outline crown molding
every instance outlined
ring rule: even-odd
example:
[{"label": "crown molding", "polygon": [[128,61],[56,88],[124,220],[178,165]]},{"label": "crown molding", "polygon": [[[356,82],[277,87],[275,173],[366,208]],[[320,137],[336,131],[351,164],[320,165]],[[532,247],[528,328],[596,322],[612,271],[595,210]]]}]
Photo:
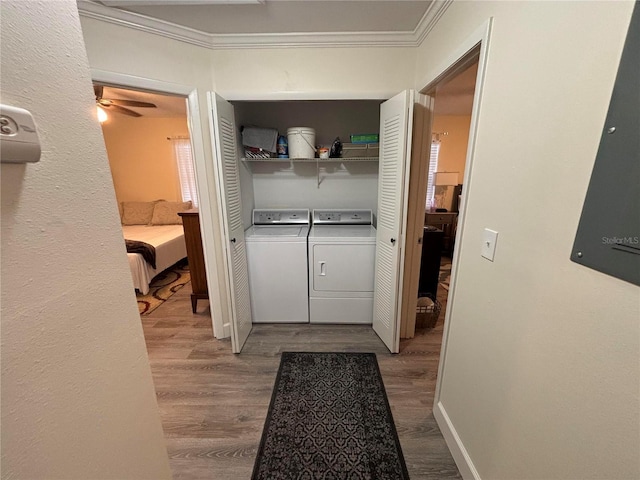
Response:
[{"label": "crown molding", "polygon": [[431,4],[414,30],[414,35],[416,42],[416,46],[420,46],[430,32],[435,26],[444,13],[453,2],[453,0],[433,0]]},{"label": "crown molding", "polygon": [[291,47],[415,47],[421,44],[453,0],[434,0],[429,7],[414,30],[409,32],[336,32],[296,33],[275,33],[211,34],[147,16],[114,8],[110,8],[90,0],[78,0],[78,9],[81,16],[132,29],[211,49],[229,49]]},{"label": "crown molding", "polygon": [[211,48],[211,44],[210,35],[200,31],[142,15],[114,8],[106,7],[89,0],[78,0],[77,4],[80,16],[93,19],[128,28],[153,34],[206,48]]}]

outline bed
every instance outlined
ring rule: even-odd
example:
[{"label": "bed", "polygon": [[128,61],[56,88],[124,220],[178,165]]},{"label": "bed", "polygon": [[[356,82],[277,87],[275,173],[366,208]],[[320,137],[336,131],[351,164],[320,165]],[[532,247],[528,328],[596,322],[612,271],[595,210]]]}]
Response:
[{"label": "bed", "polygon": [[147,294],[149,290],[149,285],[152,279],[161,272],[187,256],[183,225],[160,225],[156,226],[138,225],[126,225],[122,226],[124,239],[141,241],[154,246],[156,250],[156,266],[155,270],[139,253],[127,253],[130,268],[134,285],[142,294]]},{"label": "bed", "polygon": [[[119,203],[123,235],[124,239],[136,242],[127,242],[127,254],[134,286],[138,290],[143,294],[147,294],[150,290],[149,285],[154,277],[187,256],[184,232],[182,221],[178,213],[192,208],[192,201],[182,202],[171,202],[163,200],[141,202],[137,201]],[[155,269],[153,265],[153,253],[148,245],[155,247]],[[147,256],[149,263],[143,256]],[[139,245],[130,245],[137,242]]]}]

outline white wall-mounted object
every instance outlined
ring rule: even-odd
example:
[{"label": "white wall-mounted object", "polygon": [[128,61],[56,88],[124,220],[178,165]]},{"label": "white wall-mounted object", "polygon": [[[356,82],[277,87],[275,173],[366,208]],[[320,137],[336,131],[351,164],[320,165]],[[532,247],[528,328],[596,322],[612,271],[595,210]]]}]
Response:
[{"label": "white wall-mounted object", "polygon": [[3,163],[34,163],[39,161],[41,152],[40,144],[34,119],[30,112],[24,109],[6,105],[0,105],[0,161]]},{"label": "white wall-mounted object", "polygon": [[487,228],[485,228],[483,232],[481,255],[485,258],[493,262],[494,260],[496,246],[498,234],[499,233],[495,231]]}]

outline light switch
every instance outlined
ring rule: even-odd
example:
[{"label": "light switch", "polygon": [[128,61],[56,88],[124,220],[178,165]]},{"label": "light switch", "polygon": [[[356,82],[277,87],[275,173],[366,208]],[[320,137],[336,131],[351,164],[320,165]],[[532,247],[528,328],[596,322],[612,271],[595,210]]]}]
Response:
[{"label": "light switch", "polygon": [[483,234],[482,241],[481,256],[491,261],[494,261],[495,252],[498,234],[499,233],[495,231],[487,228],[485,228]]}]

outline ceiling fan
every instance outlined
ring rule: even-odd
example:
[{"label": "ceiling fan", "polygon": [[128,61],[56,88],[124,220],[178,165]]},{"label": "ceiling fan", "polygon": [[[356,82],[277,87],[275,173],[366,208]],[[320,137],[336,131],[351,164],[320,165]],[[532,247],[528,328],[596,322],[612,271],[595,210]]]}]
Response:
[{"label": "ceiling fan", "polygon": [[146,108],[157,108],[156,104],[132,100],[116,99],[111,99],[103,98],[103,85],[94,85],[94,91],[96,98],[96,106],[115,112],[134,117],[141,117],[141,114],[125,107]]}]

